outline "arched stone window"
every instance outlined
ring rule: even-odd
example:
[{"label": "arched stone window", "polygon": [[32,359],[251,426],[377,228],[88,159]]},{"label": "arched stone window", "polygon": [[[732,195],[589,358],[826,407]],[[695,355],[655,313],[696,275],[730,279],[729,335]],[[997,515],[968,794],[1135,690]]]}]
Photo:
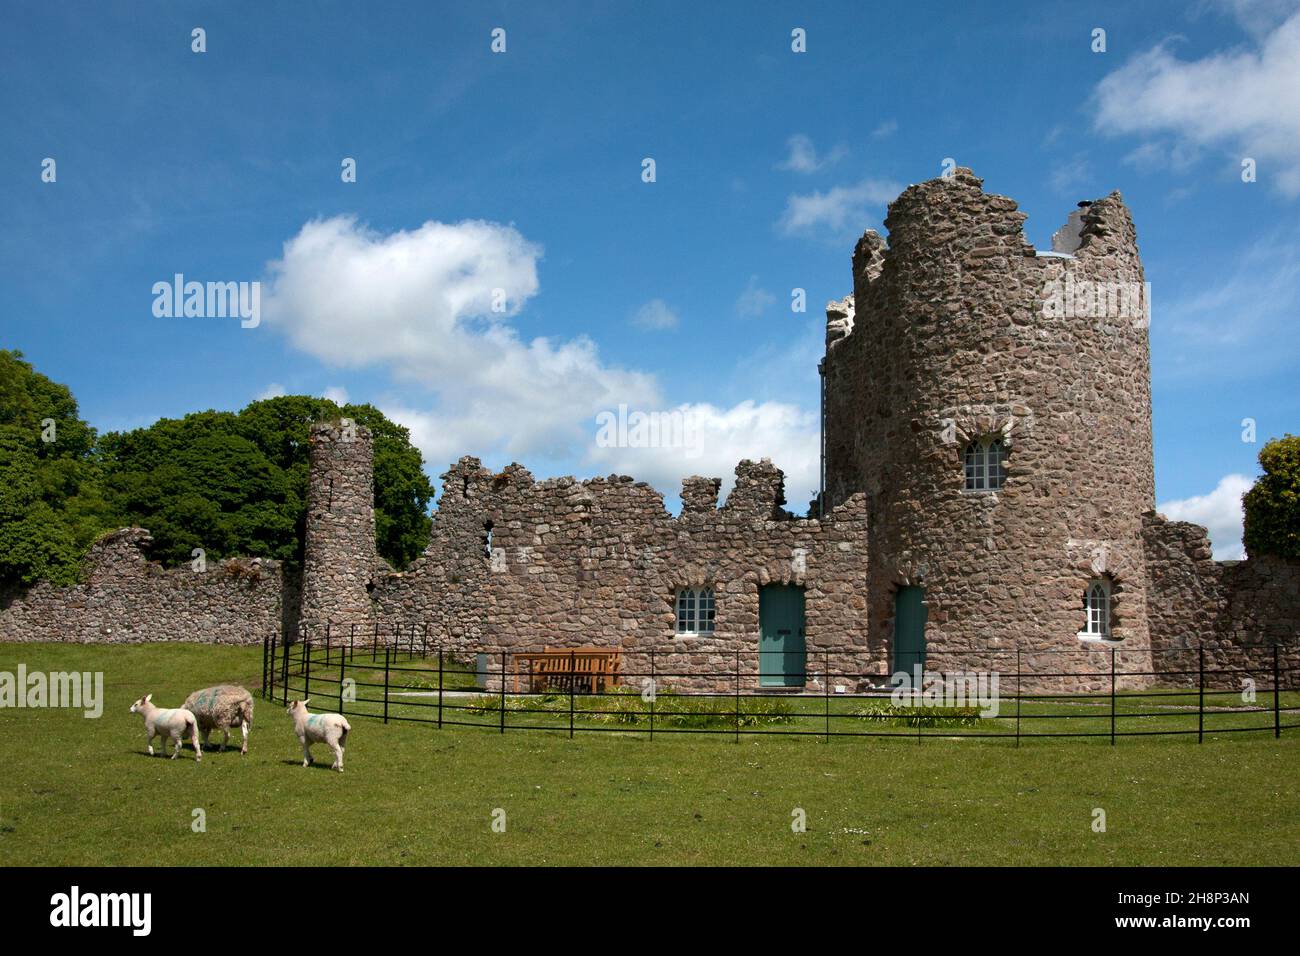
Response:
[{"label": "arched stone window", "polygon": [[1085,620],[1083,629],[1079,632],[1079,636],[1094,639],[1110,639],[1111,601],[1111,585],[1106,579],[1095,579],[1090,581],[1084,593],[1083,606]]},{"label": "arched stone window", "polygon": [[715,618],[715,600],[713,588],[705,587],[684,589],[678,592],[676,607],[676,632],[680,635],[708,635],[713,633]]},{"label": "arched stone window", "polygon": [[1004,442],[1001,437],[985,437],[969,442],[964,451],[965,491],[995,491],[1002,488],[1006,479],[1005,461],[1007,452]]}]

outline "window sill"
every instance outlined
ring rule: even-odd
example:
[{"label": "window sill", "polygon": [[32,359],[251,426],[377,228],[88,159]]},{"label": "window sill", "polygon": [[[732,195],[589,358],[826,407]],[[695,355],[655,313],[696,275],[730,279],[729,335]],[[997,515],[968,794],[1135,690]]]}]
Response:
[{"label": "window sill", "polygon": [[687,632],[677,631],[674,636],[677,638],[710,638],[715,635],[715,631],[703,632]]},{"label": "window sill", "polygon": [[1107,645],[1121,645],[1125,642],[1119,639],[1115,639],[1108,636],[1094,634],[1086,632],[1077,632],[1076,637],[1080,642]]}]

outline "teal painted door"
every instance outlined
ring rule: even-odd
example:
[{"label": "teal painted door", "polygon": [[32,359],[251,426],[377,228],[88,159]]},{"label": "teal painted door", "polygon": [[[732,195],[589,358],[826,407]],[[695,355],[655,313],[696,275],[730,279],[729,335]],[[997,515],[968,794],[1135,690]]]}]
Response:
[{"label": "teal painted door", "polygon": [[926,657],[925,627],[927,615],[923,588],[916,586],[900,586],[896,593],[893,656],[893,672],[904,671],[910,672],[916,664],[924,665]]},{"label": "teal painted door", "polygon": [[770,585],[760,588],[760,627],[759,686],[803,686],[805,682],[805,603],[804,590],[800,587],[781,585]]}]

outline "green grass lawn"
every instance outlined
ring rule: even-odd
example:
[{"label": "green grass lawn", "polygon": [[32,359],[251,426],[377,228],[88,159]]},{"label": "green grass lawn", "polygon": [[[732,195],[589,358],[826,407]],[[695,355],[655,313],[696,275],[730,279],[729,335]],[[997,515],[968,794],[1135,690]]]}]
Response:
[{"label": "green grass lawn", "polygon": [[[567,715],[507,715],[512,724],[532,716],[566,730],[495,731],[354,718],[345,775],[328,772],[329,751],[316,748],[317,766],[304,770],[288,717],[280,706],[259,698],[249,756],[233,751],[171,761],[144,754],[143,721],[127,708],[147,691],[163,706],[178,706],[191,690],[222,681],[260,683],[261,649],[181,645],[108,646],[0,645],[0,670],[103,670],[107,700],[102,718],[91,720],[69,710],[0,710],[0,865],[44,864],[167,865],[240,864],[1021,864],[1164,865],[1295,864],[1300,840],[1300,731],[1218,734],[1212,719],[1204,745],[1193,736],[1121,738],[1118,742],[1042,738],[1028,741],[946,739],[940,729],[920,743],[904,729],[897,739],[752,736],[646,735],[640,731],[567,735]],[[1184,699],[1135,695],[1120,702],[1132,714]],[[1184,717],[1126,717],[1136,725],[1187,727]],[[797,720],[816,725],[815,700],[802,699]],[[1082,707],[1103,712],[1085,723],[1109,725],[1109,702]],[[319,709],[334,709],[330,687],[312,692]],[[1228,715],[1217,720],[1261,724],[1272,715]],[[1094,807],[1106,811],[1106,833],[1093,832]],[[416,713],[414,701],[390,705],[390,716]],[[790,829],[797,809],[806,814],[806,833]],[[192,830],[195,809],[206,814],[206,833]],[[496,810],[504,811],[505,833],[492,829]]]}]

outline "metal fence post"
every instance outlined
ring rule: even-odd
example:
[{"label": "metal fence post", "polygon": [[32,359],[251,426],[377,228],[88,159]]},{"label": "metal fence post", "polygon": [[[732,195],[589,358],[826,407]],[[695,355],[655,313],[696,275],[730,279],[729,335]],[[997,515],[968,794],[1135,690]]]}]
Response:
[{"label": "metal fence post", "polygon": [[290,646],[287,640],[283,643],[283,654],[281,679],[282,695],[282,703],[287,704],[288,665],[289,661]]},{"label": "metal fence post", "polygon": [[505,719],[506,703],[505,689],[506,685],[507,656],[504,649],[501,653],[500,702],[500,716],[499,733],[504,734],[506,721]]},{"label": "metal fence post", "polygon": [[427,647],[428,625],[427,620],[423,625],[422,631],[421,648],[421,660],[427,659]]},{"label": "metal fence post", "polygon": [[267,680],[267,652],[270,634],[269,630],[263,634],[262,651],[262,667],[260,689],[260,696],[264,699],[266,698]]},{"label": "metal fence post", "polygon": [[376,620],[374,627],[374,632],[372,644],[372,661],[377,658],[379,624]]},{"label": "metal fence post", "polygon": [[390,677],[389,673],[390,661],[390,648],[386,646],[385,649],[384,674],[383,720],[386,725],[388,722],[389,700],[389,691]]},{"label": "metal fence post", "polygon": [[1116,739],[1116,655],[1115,649],[1113,646],[1110,650],[1111,665],[1110,684],[1111,710],[1110,717],[1110,734],[1111,738],[1110,743],[1114,747]]},{"label": "metal fence post", "polygon": [[304,642],[303,655],[304,667],[303,671],[304,677],[304,690],[303,692],[304,700],[310,696],[310,676],[311,654],[311,642],[309,640]]},{"label": "metal fence post", "polygon": [[265,664],[267,673],[264,682],[267,688],[263,698],[274,701],[275,672],[275,660],[278,641],[278,634],[272,631],[269,637],[270,644]]},{"label": "metal fence post", "polygon": [[829,650],[824,653],[824,672],[823,676],[825,707],[825,741],[828,745],[830,741],[830,709],[829,705],[830,697]]},{"label": "metal fence post", "polygon": [[355,643],[356,625],[354,621],[350,626],[349,639],[349,648],[348,655],[350,660],[355,660]]},{"label": "metal fence post", "polygon": [[657,683],[655,657],[655,650],[651,647],[650,654],[651,684],[650,689],[651,691],[649,705],[649,729],[650,739],[653,739],[655,710],[657,695]]},{"label": "metal fence post", "polygon": [[735,673],[735,694],[734,705],[735,709],[734,718],[734,742],[739,743],[740,715],[740,653],[738,650],[736,654]]},{"label": "metal fence post", "polygon": [[1020,747],[1021,727],[1021,701],[1022,697],[1021,676],[1021,651],[1018,645],[1016,651],[1016,722],[1015,726],[1016,740],[1016,747]]},{"label": "metal fence post", "polygon": [[1279,663],[1279,646],[1276,642],[1273,646],[1273,687],[1274,721],[1275,738],[1280,738],[1280,716],[1279,693],[1280,674]]},{"label": "metal fence post", "polygon": [[339,665],[340,670],[339,677],[339,713],[343,715],[344,709],[344,692],[345,678],[346,658],[341,655]]},{"label": "metal fence post", "polygon": [[325,636],[325,658],[324,665],[328,668],[330,661],[330,622],[327,621]]},{"label": "metal fence post", "polygon": [[444,677],[443,650],[441,645],[439,645],[438,652],[438,711],[437,725],[439,729],[442,729],[443,723],[443,689]]},{"label": "metal fence post", "polygon": [[1198,647],[1199,674],[1198,715],[1198,744],[1203,742],[1205,671],[1204,664],[1204,649],[1203,644]]},{"label": "metal fence post", "polygon": [[574,710],[576,683],[577,679],[576,670],[576,656],[575,652],[571,650],[570,659],[569,684],[569,736],[571,740],[574,735]]}]

